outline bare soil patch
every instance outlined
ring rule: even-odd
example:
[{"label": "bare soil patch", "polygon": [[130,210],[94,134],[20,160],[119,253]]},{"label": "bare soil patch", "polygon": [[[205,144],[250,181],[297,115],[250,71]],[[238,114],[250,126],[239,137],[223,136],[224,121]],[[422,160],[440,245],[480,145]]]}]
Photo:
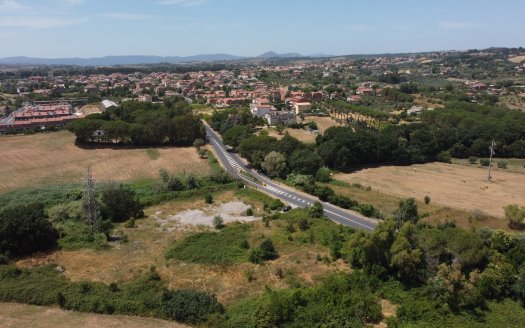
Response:
[{"label": "bare soil patch", "polygon": [[28,327],[35,328],[64,328],[69,327],[84,328],[145,328],[149,327],[168,328],[183,328],[188,326],[173,322],[150,318],[137,317],[118,315],[106,315],[66,311],[57,308],[10,303],[0,303],[0,326],[3,328],[24,328]]},{"label": "bare soil patch", "polygon": [[422,199],[427,195],[431,198],[432,202],[469,211],[477,209],[494,216],[503,217],[504,213],[503,207],[509,204],[525,204],[525,175],[501,170],[494,172],[492,184],[485,181],[487,173],[486,169],[481,168],[439,163],[429,163],[429,164],[406,166],[386,166],[378,168],[365,169],[351,174],[339,174],[334,178],[351,183],[358,183],[371,186],[374,190],[403,197],[413,197],[417,199]]},{"label": "bare soil patch", "polygon": [[41,184],[79,183],[89,165],[95,178],[100,181],[123,181],[156,178],[161,168],[178,173],[206,174],[210,171],[206,160],[200,159],[194,148],[157,148],[159,156],[155,159],[150,158],[146,149],[138,148],[134,149],[102,148],[85,149],[77,147],[74,143],[74,135],[66,131],[19,136],[0,136],[0,145],[0,192]]}]

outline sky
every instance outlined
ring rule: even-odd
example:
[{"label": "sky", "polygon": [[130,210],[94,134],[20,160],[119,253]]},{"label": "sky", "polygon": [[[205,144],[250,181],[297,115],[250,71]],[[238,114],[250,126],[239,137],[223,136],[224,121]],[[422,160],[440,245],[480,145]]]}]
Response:
[{"label": "sky", "polygon": [[335,55],[477,49],[492,47],[514,47],[525,46],[525,1],[521,0],[359,0],[194,0],[0,0],[0,57],[23,56],[44,58],[93,57],[112,55],[142,55],[181,56],[222,53],[245,56],[256,56],[267,51],[283,53],[293,52],[305,55],[321,53]]}]

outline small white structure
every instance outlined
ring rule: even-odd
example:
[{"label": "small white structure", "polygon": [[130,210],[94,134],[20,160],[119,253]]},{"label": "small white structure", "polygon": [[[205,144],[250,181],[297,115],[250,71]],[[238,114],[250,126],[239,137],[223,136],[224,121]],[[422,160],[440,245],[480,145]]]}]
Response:
[{"label": "small white structure", "polygon": [[414,115],[412,114],[418,115],[423,111],[423,107],[419,106],[412,106],[411,108],[407,110],[407,115]]},{"label": "small white structure", "polygon": [[113,107],[118,107],[118,104],[113,101],[109,100],[103,100],[100,105],[100,107],[101,111],[105,111],[110,108]]}]

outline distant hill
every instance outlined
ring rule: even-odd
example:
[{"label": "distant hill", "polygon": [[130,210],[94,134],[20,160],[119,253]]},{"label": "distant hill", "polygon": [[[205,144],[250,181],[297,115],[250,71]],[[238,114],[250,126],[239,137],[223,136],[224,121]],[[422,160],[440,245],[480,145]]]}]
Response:
[{"label": "distant hill", "polygon": [[9,65],[23,64],[44,65],[67,65],[90,66],[102,66],[125,65],[145,64],[168,63],[202,62],[226,61],[233,60],[238,60],[246,58],[227,54],[211,54],[207,55],[200,55],[181,57],[183,56],[169,56],[165,57],[161,56],[110,56],[91,58],[37,58],[18,56],[20,57],[9,57],[0,59],[0,64]]},{"label": "distant hill", "polygon": [[257,58],[267,59],[276,58],[295,58],[304,57],[300,54],[296,53],[290,53],[280,54],[273,51],[268,51],[270,52],[266,52],[258,56]]}]

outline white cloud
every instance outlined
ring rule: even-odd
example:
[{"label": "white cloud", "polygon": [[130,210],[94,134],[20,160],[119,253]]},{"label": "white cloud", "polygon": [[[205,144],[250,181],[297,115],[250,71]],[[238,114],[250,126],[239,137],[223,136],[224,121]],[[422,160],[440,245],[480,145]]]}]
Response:
[{"label": "white cloud", "polygon": [[60,27],[79,24],[88,20],[84,19],[64,19],[52,17],[43,17],[26,16],[22,17],[0,17],[0,26],[7,27],[11,27],[33,29],[44,29]]},{"label": "white cloud", "polygon": [[18,2],[14,0],[4,0],[0,2],[0,13],[13,12],[19,12],[28,11],[32,9],[31,7],[24,5],[23,5]]},{"label": "white cloud", "polygon": [[481,24],[473,22],[463,21],[442,21],[437,23],[440,29],[447,30],[454,30],[469,29],[473,29],[480,28]]},{"label": "white cloud", "polygon": [[159,2],[159,4],[166,5],[174,5],[187,6],[187,7],[191,6],[195,6],[204,4],[208,2],[208,0],[163,0]]},{"label": "white cloud", "polygon": [[103,17],[120,20],[145,20],[154,18],[154,16],[149,15],[126,13],[114,12],[116,13],[110,13],[102,14],[101,16]]}]

